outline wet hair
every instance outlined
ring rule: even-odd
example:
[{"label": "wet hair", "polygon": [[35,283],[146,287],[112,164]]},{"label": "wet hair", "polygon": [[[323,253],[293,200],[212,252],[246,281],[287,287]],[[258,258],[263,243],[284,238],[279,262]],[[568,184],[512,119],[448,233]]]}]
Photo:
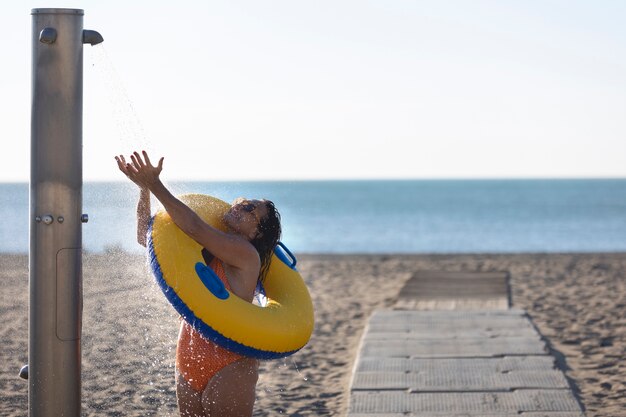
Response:
[{"label": "wet hair", "polygon": [[262,200],[267,210],[267,215],[260,219],[257,229],[257,234],[250,242],[256,249],[260,256],[261,266],[258,280],[262,283],[266,276],[269,269],[271,259],[275,248],[281,236],[281,217],[273,202],[268,200]]}]

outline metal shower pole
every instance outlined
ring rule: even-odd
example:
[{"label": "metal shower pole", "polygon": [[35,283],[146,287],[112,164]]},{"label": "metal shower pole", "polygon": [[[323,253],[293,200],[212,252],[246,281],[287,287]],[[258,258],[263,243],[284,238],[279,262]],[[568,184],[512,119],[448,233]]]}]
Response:
[{"label": "metal shower pole", "polygon": [[80,416],[81,404],[81,356],[80,343],[82,327],[82,224],[88,220],[82,213],[82,125],[83,43],[97,44],[103,41],[98,32],[83,30],[83,9],[32,9],[32,94],[31,127],[30,233],[29,279],[30,283],[29,332],[29,416]]}]

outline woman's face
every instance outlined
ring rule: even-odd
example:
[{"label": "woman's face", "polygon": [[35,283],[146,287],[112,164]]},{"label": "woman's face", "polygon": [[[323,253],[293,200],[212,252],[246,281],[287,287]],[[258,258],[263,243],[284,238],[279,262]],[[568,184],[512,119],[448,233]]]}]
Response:
[{"label": "woman's face", "polygon": [[234,200],[231,207],[225,215],[224,220],[227,226],[232,230],[250,240],[256,237],[259,224],[261,219],[267,215],[267,209],[263,200],[249,200],[241,197]]}]

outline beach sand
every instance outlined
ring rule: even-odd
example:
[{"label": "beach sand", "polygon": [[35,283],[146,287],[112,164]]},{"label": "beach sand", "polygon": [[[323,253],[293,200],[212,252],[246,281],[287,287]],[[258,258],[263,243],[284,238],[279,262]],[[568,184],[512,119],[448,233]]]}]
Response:
[{"label": "beach sand", "polygon": [[[299,268],[309,287],[316,310],[316,327],[310,343],[290,358],[262,363],[254,416],[340,416],[346,414],[350,376],[360,337],[368,317],[374,309],[390,307],[403,284],[417,270],[484,271],[510,271],[513,305],[527,311],[558,357],[589,416],[626,416],[626,254],[523,254],[519,255],[303,255],[299,257]],[[179,320],[156,286],[143,257],[111,250],[104,254],[86,254],[83,261],[84,303],[82,346],[83,387],[82,392],[83,416],[177,416],[174,383],[174,355]],[[27,255],[0,255],[0,278],[3,285],[0,303],[0,416],[24,416],[28,414],[26,382],[17,377],[18,369],[28,361],[28,264]]]}]

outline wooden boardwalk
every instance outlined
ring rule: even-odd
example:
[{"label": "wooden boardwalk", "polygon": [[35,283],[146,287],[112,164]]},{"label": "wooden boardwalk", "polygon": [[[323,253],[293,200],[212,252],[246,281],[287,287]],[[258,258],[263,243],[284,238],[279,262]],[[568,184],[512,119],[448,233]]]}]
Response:
[{"label": "wooden boardwalk", "polygon": [[504,310],[509,308],[511,304],[509,286],[509,272],[489,272],[479,273],[432,271],[420,271],[415,273],[400,292],[396,305],[396,309],[421,310],[454,310],[491,309]]},{"label": "wooden boardwalk", "polygon": [[348,417],[392,417],[409,416],[450,417],[473,416],[584,417],[581,408],[562,372],[555,367],[555,361],[525,311],[511,308],[507,273],[480,274],[462,273],[419,272],[408,282],[400,293],[395,310],[376,310],[370,318],[362,339],[352,378]]}]

